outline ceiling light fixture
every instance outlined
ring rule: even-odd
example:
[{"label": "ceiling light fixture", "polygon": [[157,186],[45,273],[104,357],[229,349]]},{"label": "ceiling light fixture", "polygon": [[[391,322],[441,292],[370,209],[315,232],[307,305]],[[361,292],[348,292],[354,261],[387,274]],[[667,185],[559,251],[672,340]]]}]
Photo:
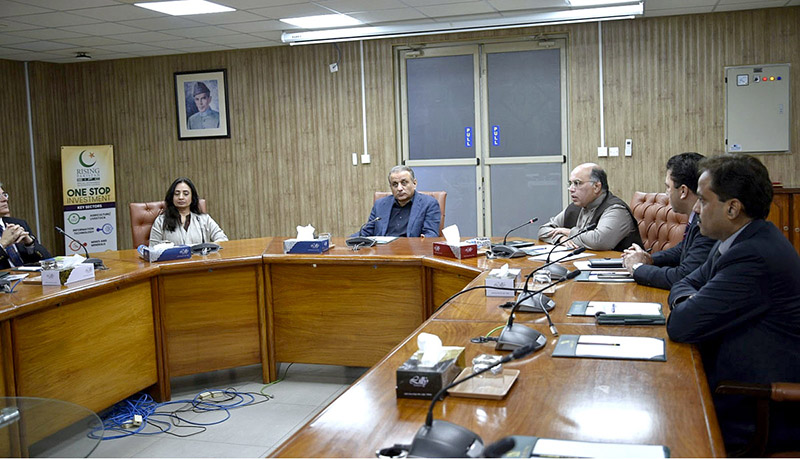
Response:
[{"label": "ceiling light fixture", "polygon": [[92,58],[88,53],[84,52],[77,52],[75,56],[76,59],[81,60],[91,60]]},{"label": "ceiling light fixture", "polygon": [[228,12],[236,11],[236,9],[203,0],[176,0],[174,1],[146,2],[147,3],[134,3],[135,6],[140,7],[175,16],[192,15],[213,13]]},{"label": "ceiling light fixture", "polygon": [[566,0],[569,5],[573,7],[583,7],[596,6],[617,4],[628,3],[632,3],[637,0]]},{"label": "ceiling light fixture", "polygon": [[331,28],[362,25],[363,23],[357,19],[343,14],[327,14],[321,15],[280,19],[280,21],[298,27],[306,29]]},{"label": "ceiling light fixture", "polygon": [[414,36],[484,30],[491,30],[574,23],[628,19],[643,15],[643,2],[639,0],[636,4],[579,9],[571,9],[552,12],[546,12],[503,18],[456,21],[437,23],[416,23],[381,26],[371,26],[307,31],[285,32],[281,35],[282,42],[292,45],[312,44],[386,38]]}]

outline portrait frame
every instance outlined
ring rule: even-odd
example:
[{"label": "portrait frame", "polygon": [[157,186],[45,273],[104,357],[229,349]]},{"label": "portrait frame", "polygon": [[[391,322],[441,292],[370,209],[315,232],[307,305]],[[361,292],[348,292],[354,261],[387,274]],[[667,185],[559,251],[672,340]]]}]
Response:
[{"label": "portrait frame", "polygon": [[214,70],[175,72],[174,77],[178,138],[180,140],[208,139],[213,138],[230,138],[230,127],[228,103],[227,76],[227,69],[218,69]]}]

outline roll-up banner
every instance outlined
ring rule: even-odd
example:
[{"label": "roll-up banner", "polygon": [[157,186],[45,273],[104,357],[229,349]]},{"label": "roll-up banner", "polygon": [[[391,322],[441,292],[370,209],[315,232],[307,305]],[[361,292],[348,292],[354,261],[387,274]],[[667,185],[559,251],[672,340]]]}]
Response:
[{"label": "roll-up banner", "polygon": [[[90,253],[117,249],[117,242],[114,158],[112,144],[99,146],[61,146],[63,200],[64,206],[64,231],[82,243]],[[77,243],[65,237],[65,254],[70,255],[77,253],[83,255],[84,251]]]}]

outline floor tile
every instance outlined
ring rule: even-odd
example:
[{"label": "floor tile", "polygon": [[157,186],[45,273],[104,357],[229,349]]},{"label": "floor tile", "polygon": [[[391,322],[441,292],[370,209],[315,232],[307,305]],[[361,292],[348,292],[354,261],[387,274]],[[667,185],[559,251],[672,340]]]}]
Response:
[{"label": "floor tile", "polygon": [[210,457],[261,457],[265,452],[265,448],[256,446],[248,446],[183,439],[163,438],[132,456],[133,457],[201,457],[205,458]]}]

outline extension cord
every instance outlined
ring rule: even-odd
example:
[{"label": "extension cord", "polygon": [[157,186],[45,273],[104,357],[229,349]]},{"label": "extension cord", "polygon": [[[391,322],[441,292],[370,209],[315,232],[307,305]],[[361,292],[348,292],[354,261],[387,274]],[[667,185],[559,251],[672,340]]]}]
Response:
[{"label": "extension cord", "polygon": [[199,393],[198,399],[200,400],[204,400],[224,395],[223,391],[219,390],[213,390],[211,391],[207,391],[200,394]]}]

